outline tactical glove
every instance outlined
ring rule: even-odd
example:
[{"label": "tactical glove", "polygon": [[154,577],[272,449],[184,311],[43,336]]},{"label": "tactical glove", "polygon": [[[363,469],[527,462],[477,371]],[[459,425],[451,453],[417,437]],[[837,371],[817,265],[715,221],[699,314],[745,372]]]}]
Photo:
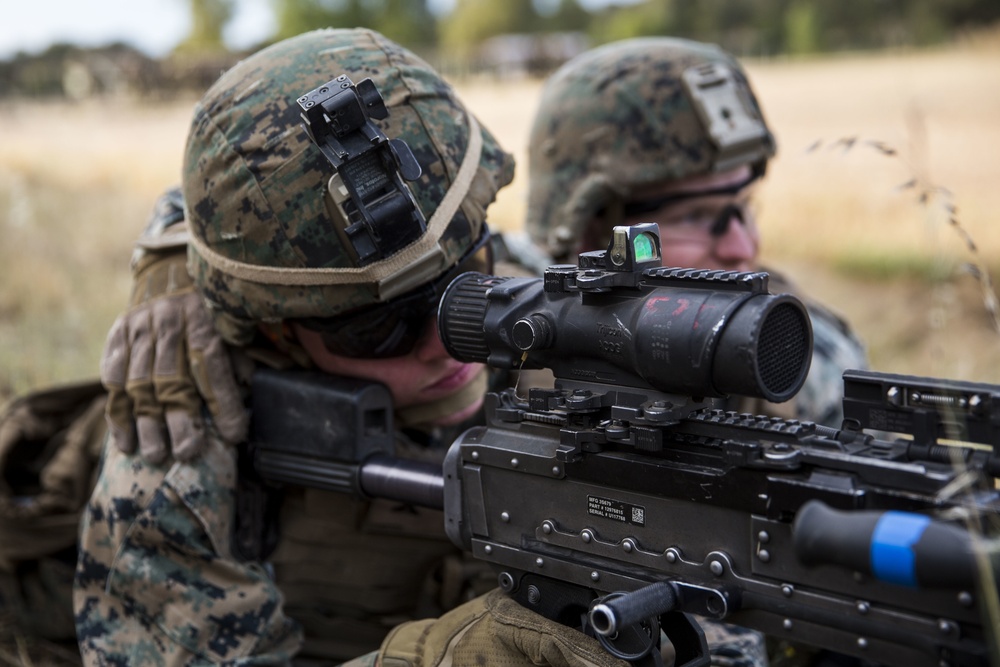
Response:
[{"label": "tactical glove", "polygon": [[246,437],[248,418],[226,346],[213,327],[210,315],[186,270],[185,251],[172,250],[166,252],[148,253],[134,266],[133,290],[128,310],[118,317],[109,333],[101,363],[101,379],[109,394],[107,413],[109,427],[116,446],[125,453],[134,453],[137,444],[143,458],[153,464],[160,464],[170,456],[182,461],[192,460],[204,450],[206,435],[201,406],[207,406],[219,435],[228,442],[237,443]]},{"label": "tactical glove", "polygon": [[460,606],[437,619],[428,619],[406,623],[393,629],[384,641],[378,655],[378,664],[382,667],[434,667],[442,665],[503,665],[507,667],[546,665],[554,667],[627,667],[628,663],[613,657],[594,639],[578,631],[547,619],[523,607],[497,589]]}]

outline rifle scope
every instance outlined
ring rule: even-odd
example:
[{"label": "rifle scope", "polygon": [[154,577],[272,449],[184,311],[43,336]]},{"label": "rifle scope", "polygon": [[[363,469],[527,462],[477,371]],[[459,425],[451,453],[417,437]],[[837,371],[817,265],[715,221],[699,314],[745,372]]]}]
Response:
[{"label": "rifle scope", "polygon": [[557,380],[651,388],[666,393],[695,397],[752,396],[780,403],[794,396],[806,378],[812,354],[812,328],[804,305],[794,296],[767,293],[767,273],[661,268],[659,264],[659,237],[616,246],[636,253],[623,262],[604,250],[580,255],[580,266],[564,265],[550,267],[543,278],[511,278],[468,273],[458,277],[448,286],[438,309],[438,327],[443,342],[450,355],[465,362],[484,362],[498,369],[551,368]]}]

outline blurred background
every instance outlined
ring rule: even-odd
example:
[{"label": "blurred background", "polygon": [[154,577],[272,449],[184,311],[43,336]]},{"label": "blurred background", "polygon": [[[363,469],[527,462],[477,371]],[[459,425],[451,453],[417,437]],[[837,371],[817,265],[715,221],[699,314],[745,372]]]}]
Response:
[{"label": "blurred background", "polygon": [[849,319],[867,343],[875,369],[1000,383],[1000,338],[991,276],[1000,274],[1000,5],[996,0],[681,0],[320,0],[53,0],[43,3],[6,3],[0,31],[0,398],[47,384],[96,376],[105,333],[127,299],[131,245],[162,189],[176,183],[191,109],[199,94],[240,57],[276,40],[321,26],[370,26],[420,53],[457,87],[460,95],[519,161],[518,176],[491,210],[493,227],[516,230],[524,218],[527,138],[542,80],[566,59],[607,41],[648,34],[672,35],[716,42],[742,58],[780,148],[760,195],[763,259]]}]

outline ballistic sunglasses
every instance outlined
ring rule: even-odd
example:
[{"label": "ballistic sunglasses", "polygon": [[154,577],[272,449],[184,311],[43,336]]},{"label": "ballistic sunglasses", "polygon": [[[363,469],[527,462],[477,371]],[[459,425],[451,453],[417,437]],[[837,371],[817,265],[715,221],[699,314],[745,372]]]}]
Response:
[{"label": "ballistic sunglasses", "polygon": [[452,280],[462,274],[470,271],[490,273],[493,267],[493,258],[489,232],[485,226],[478,240],[451,270],[434,280],[384,303],[374,304],[329,318],[304,318],[296,320],[302,327],[320,333],[325,346],[330,353],[354,358],[379,359],[403,356],[411,352],[426,331],[428,322],[435,314],[442,295]]}]

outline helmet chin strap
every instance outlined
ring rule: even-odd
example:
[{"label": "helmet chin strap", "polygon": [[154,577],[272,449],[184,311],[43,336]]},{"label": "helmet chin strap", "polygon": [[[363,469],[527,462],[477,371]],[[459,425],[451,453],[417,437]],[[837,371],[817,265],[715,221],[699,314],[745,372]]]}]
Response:
[{"label": "helmet chin strap", "polygon": [[438,425],[444,420],[461,412],[483,398],[487,390],[488,378],[488,371],[484,366],[473,380],[454,393],[431,402],[396,410],[397,426],[403,428],[414,428],[422,430]]}]

